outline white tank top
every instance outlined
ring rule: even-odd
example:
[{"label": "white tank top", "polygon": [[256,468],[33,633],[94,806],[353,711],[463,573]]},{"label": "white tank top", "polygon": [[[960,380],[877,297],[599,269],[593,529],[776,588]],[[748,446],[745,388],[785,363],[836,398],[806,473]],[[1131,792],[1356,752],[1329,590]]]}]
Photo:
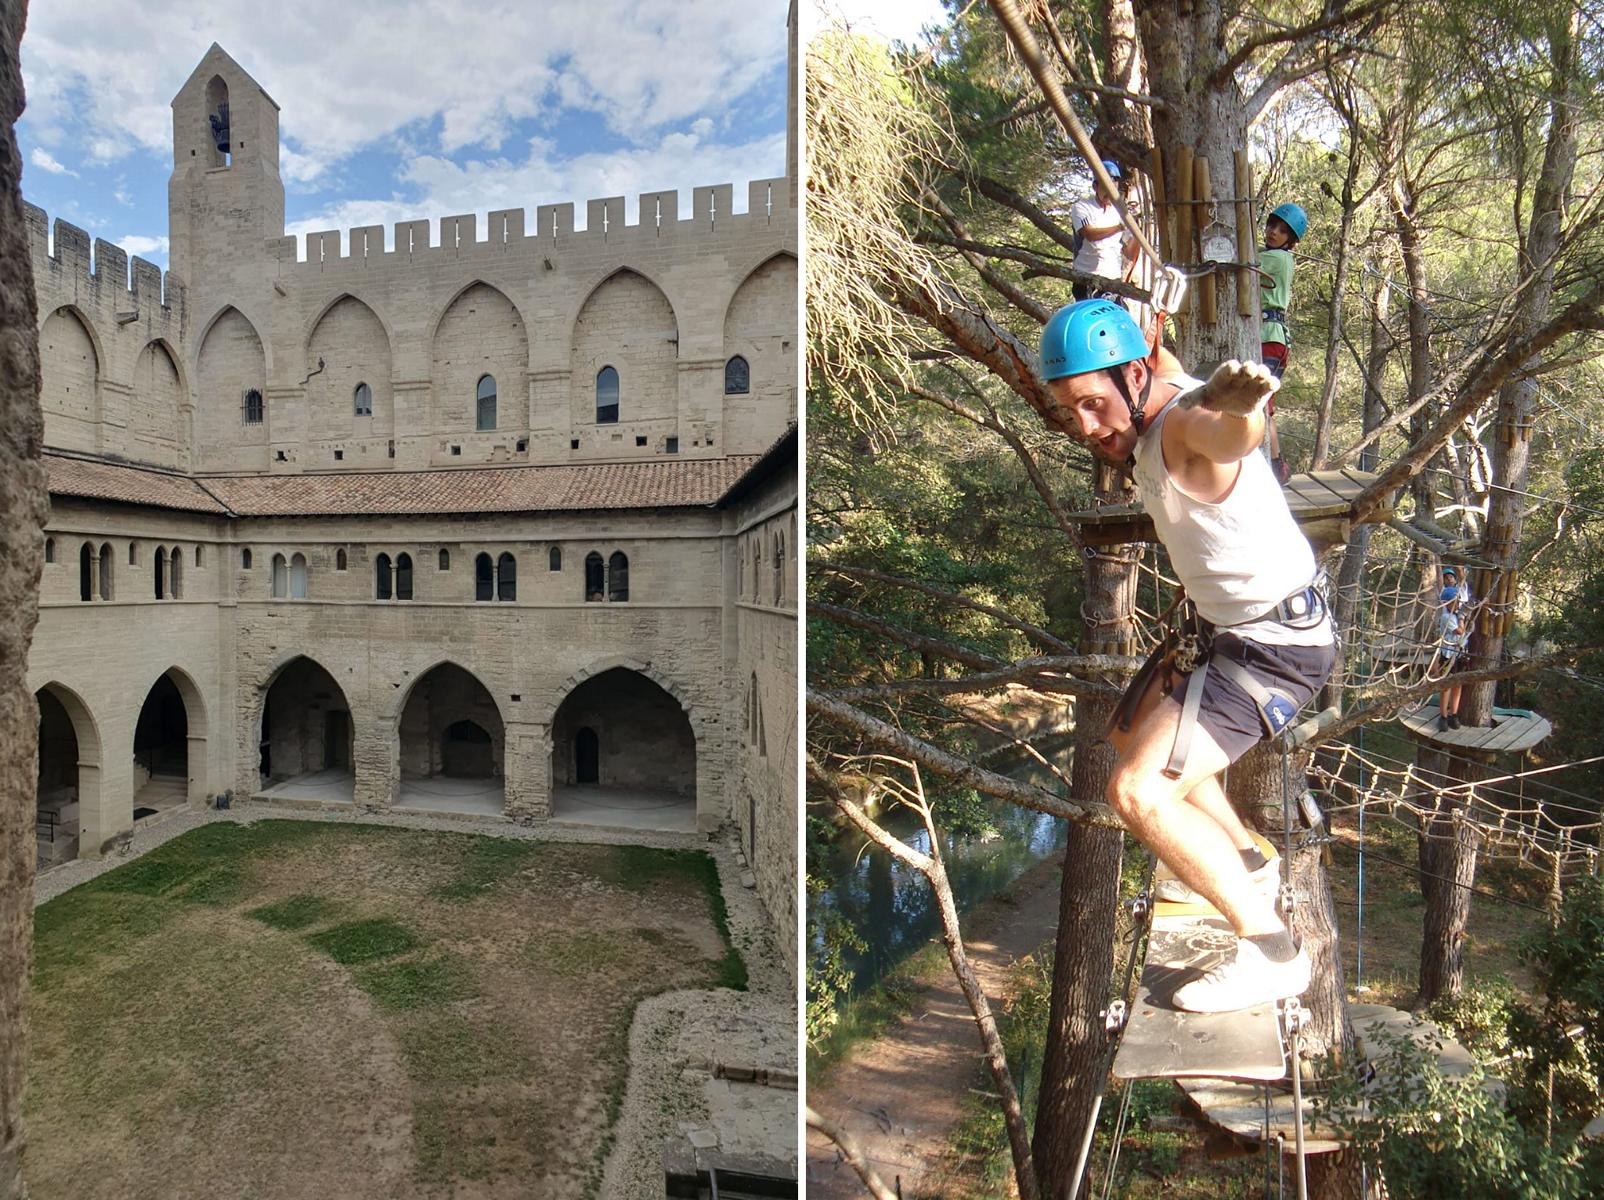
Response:
[{"label": "white tank top", "polygon": [[[1175,485],[1164,461],[1161,442],[1164,420],[1175,407],[1172,399],[1137,439],[1135,476],[1145,508],[1183,586],[1203,618],[1238,635],[1266,644],[1326,645],[1333,641],[1329,618],[1308,629],[1295,629],[1275,620],[1260,620],[1284,598],[1310,585],[1317,572],[1312,548],[1290,513],[1281,488],[1264,456],[1250,453],[1240,460],[1238,478],[1223,500],[1209,504],[1186,495]],[[1183,393],[1202,384],[1189,376],[1164,381],[1180,385]]]}]

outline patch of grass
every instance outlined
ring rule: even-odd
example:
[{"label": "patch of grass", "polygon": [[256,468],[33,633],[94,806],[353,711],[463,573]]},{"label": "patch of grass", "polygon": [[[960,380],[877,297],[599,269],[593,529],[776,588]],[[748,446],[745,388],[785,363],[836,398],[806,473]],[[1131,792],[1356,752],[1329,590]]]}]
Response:
[{"label": "patch of grass", "polygon": [[478,837],[468,846],[456,878],[436,889],[434,895],[446,899],[471,899],[523,870],[543,848],[542,843],[504,838]]},{"label": "patch of grass", "polygon": [[877,1037],[911,1012],[921,988],[940,972],[950,969],[944,947],[931,943],[910,954],[870,988],[840,1005],[837,1019],[828,1034],[807,1048],[807,1069],[811,1079],[843,1059],[857,1042]]},{"label": "patch of grass", "polygon": [[413,959],[364,968],[354,973],[358,986],[371,995],[386,1009],[401,1011],[443,1004],[475,995],[475,986],[466,965],[450,955],[427,959]]},{"label": "patch of grass", "polygon": [[749,979],[748,972],[741,954],[730,946],[712,970],[712,986],[718,988],[728,988],[739,991],[747,991]]},{"label": "patch of grass", "polygon": [[333,902],[323,897],[307,894],[298,894],[268,905],[249,910],[245,915],[276,929],[294,932],[321,923],[338,908]]},{"label": "patch of grass", "polygon": [[166,895],[205,869],[204,861],[157,857],[158,851],[125,866],[115,869],[94,882],[91,886],[98,885],[97,891],[122,892],[154,897]]},{"label": "patch of grass", "polygon": [[368,962],[405,953],[420,944],[419,939],[402,925],[389,918],[373,918],[364,920],[344,923],[306,937],[308,942],[342,964],[349,965]]},{"label": "patch of grass", "polygon": [[549,938],[530,947],[530,952],[539,967],[553,974],[569,977],[578,977],[624,964],[640,952],[632,931],[589,931]]},{"label": "patch of grass", "polygon": [[215,907],[229,907],[239,900],[246,892],[249,881],[248,872],[241,863],[225,863],[204,871],[191,881],[183,885],[173,892],[173,898],[190,903],[204,904]]},{"label": "patch of grass", "polygon": [[399,1039],[409,1076],[414,1082],[429,1088],[477,1085],[489,1077],[516,1072],[521,1067],[505,1058],[502,1052],[507,1039],[495,1029],[487,1030],[477,1028],[464,1017],[445,1009],[421,1009],[401,1030]]}]

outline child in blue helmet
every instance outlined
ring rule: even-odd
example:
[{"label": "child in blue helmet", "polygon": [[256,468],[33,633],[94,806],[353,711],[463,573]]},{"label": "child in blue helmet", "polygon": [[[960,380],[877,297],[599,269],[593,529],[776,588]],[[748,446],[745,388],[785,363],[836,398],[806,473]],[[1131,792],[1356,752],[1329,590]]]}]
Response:
[{"label": "child in blue helmet", "polygon": [[[1283,376],[1291,343],[1287,313],[1290,304],[1294,268],[1293,249],[1306,231],[1307,219],[1304,210],[1296,204],[1286,203],[1273,209],[1266,221],[1264,248],[1260,252],[1261,299],[1262,303],[1261,360],[1278,380]],[[1285,484],[1290,477],[1290,468],[1281,455],[1272,402],[1268,408],[1268,433],[1272,464],[1279,482]]]},{"label": "child in blue helmet", "polygon": [[[1111,197],[1099,183],[1094,185],[1094,196],[1081,198],[1071,209],[1071,224],[1076,248],[1073,263],[1074,270],[1116,281],[1123,278],[1128,257],[1123,228]],[[1095,285],[1076,282],[1071,287],[1077,301],[1109,294]],[[1110,160],[1103,160],[1102,165],[1117,187],[1123,178],[1118,164]]]}]

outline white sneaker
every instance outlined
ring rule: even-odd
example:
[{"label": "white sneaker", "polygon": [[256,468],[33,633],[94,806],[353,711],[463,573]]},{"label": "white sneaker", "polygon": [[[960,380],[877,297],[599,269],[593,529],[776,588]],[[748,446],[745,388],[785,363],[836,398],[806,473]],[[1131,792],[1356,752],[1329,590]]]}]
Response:
[{"label": "white sneaker", "polygon": [[1239,1010],[1300,995],[1309,987],[1312,974],[1312,962],[1301,946],[1292,959],[1284,963],[1272,963],[1254,943],[1244,938],[1237,938],[1235,956],[1175,991],[1172,1001],[1177,1009],[1197,1013],[1215,1013]]},{"label": "white sneaker", "polygon": [[[1281,860],[1279,855],[1270,859],[1260,867],[1249,872],[1249,880],[1252,887],[1274,905],[1278,901],[1281,881],[1280,868]],[[1206,899],[1178,878],[1157,879],[1154,886],[1154,896],[1156,900],[1178,903],[1209,903]]]}]

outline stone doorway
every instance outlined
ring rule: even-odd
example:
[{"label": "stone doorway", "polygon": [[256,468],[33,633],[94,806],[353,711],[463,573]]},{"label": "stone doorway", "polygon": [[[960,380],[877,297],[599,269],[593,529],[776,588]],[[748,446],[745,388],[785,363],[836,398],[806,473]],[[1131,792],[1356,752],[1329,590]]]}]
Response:
[{"label": "stone doorway", "polygon": [[134,754],[133,820],[137,822],[186,805],[188,800],[190,772],[189,751],[189,716],[184,698],[171,676],[165,673],[154,684],[145,698],[135,727]]},{"label": "stone doorway", "polygon": [[99,743],[93,725],[81,701],[71,693],[49,684],[36,693],[39,715],[35,830],[38,867],[42,869],[78,858],[84,805],[99,805]]},{"label": "stone doorway", "polygon": [[281,800],[349,804],[354,799],[354,725],[346,695],[331,673],[315,660],[304,656],[295,658],[278,671],[263,691],[258,741],[260,756],[258,766],[259,796]]},{"label": "stone doorway", "polygon": [[579,824],[685,832],[696,830],[696,741],[690,722],[678,700],[641,672],[618,666],[585,680],[565,697],[553,718],[552,819]]}]

